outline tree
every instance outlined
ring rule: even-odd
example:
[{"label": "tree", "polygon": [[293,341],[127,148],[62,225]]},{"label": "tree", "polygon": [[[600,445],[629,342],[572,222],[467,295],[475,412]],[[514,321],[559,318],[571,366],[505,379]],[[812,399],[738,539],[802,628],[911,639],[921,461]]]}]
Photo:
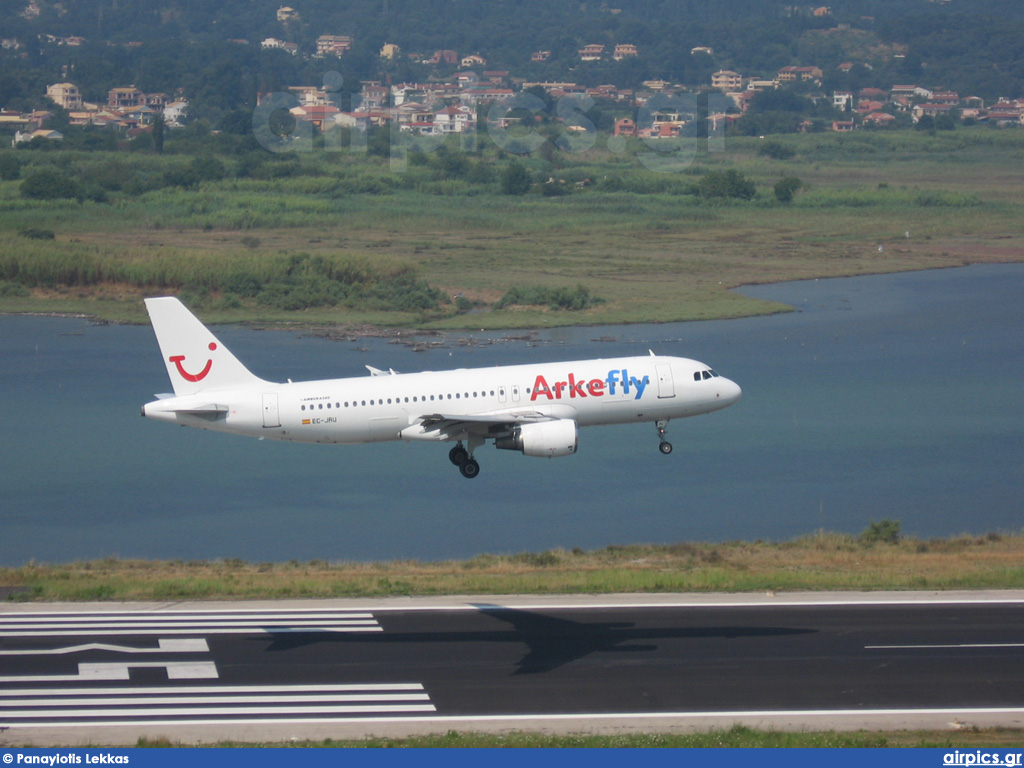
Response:
[{"label": "tree", "polygon": [[51,167],[47,167],[34,171],[25,177],[20,186],[20,193],[22,197],[40,200],[49,200],[69,198],[80,198],[82,194],[80,187],[75,180]]},{"label": "tree", "polygon": [[21,168],[20,163],[14,153],[10,151],[0,152],[0,179],[5,181],[16,180],[20,177]]},{"label": "tree", "polygon": [[501,179],[501,189],[504,194],[518,196],[525,195],[529,190],[531,185],[531,181],[529,173],[525,166],[517,160],[513,160],[506,168],[502,174]]},{"label": "tree", "polygon": [[163,115],[159,113],[156,117],[153,124],[152,138],[153,142],[153,148],[156,154],[163,154],[165,126]]},{"label": "tree", "polygon": [[789,176],[781,179],[775,183],[773,189],[776,199],[781,203],[787,203],[791,202],[795,194],[802,186],[802,181],[796,177]]},{"label": "tree", "polygon": [[857,538],[861,543],[870,544],[882,543],[895,545],[899,543],[901,539],[900,522],[888,519],[884,519],[880,521],[872,521]]},{"label": "tree", "polygon": [[697,185],[699,194],[705,199],[724,198],[732,198],[748,200],[754,197],[756,190],[754,183],[735,170],[713,171],[706,174],[701,178]]}]

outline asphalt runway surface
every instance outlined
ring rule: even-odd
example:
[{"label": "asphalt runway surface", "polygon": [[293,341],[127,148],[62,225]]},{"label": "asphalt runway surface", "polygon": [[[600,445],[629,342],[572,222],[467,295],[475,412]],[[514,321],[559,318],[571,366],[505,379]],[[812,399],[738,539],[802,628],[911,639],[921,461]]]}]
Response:
[{"label": "asphalt runway surface", "polygon": [[535,730],[577,732],[727,728],[736,723],[773,728],[830,729],[1024,725],[1024,594],[998,593],[754,596],[609,596],[586,598],[468,598],[192,604],[11,605],[0,610],[0,744],[133,744],[140,735],[188,743],[236,739],[257,741],[475,730]]}]

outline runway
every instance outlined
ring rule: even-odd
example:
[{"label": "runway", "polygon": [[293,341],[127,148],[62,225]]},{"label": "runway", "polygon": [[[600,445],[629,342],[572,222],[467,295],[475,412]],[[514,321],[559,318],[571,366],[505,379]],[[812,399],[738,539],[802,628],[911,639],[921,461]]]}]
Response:
[{"label": "runway", "polygon": [[783,596],[607,596],[591,598],[518,597],[270,602],[241,604],[9,605],[0,610],[0,744],[133,744],[142,735],[191,742],[395,735],[454,730],[544,730],[566,732],[727,728],[735,723],[778,728],[886,728],[985,725],[1024,726],[1024,592],[940,594],[839,594]]}]

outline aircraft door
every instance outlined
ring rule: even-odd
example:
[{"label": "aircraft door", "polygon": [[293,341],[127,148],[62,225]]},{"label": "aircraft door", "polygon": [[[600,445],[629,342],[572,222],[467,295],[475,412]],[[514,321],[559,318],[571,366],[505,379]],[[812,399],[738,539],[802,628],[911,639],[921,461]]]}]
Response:
[{"label": "aircraft door", "polygon": [[669,364],[656,364],[656,373],[658,381],[658,399],[675,398],[674,384],[671,367]]},{"label": "aircraft door", "polygon": [[267,428],[281,427],[279,415],[278,393],[268,393],[263,395],[263,426]]}]

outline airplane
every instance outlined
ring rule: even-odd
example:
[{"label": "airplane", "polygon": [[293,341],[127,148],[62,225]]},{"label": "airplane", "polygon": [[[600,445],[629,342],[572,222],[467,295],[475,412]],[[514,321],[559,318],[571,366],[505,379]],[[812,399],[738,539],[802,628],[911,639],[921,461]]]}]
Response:
[{"label": "airplane", "polygon": [[306,443],[355,444],[389,441],[455,442],[448,457],[466,479],[476,477],[481,469],[474,453],[490,439],[498,449],[514,450],[528,456],[553,458],[576,453],[579,427],[650,421],[656,426],[662,455],[673,452],[665,432],[670,420],[718,411],[740,400],[741,388],[703,363],[689,359],[656,355],[534,364],[402,374],[367,366],[370,376],[300,382],[273,383],[255,376],[175,296],[144,300],[174,392],[142,406],[142,416],[179,425],[253,437]]}]

